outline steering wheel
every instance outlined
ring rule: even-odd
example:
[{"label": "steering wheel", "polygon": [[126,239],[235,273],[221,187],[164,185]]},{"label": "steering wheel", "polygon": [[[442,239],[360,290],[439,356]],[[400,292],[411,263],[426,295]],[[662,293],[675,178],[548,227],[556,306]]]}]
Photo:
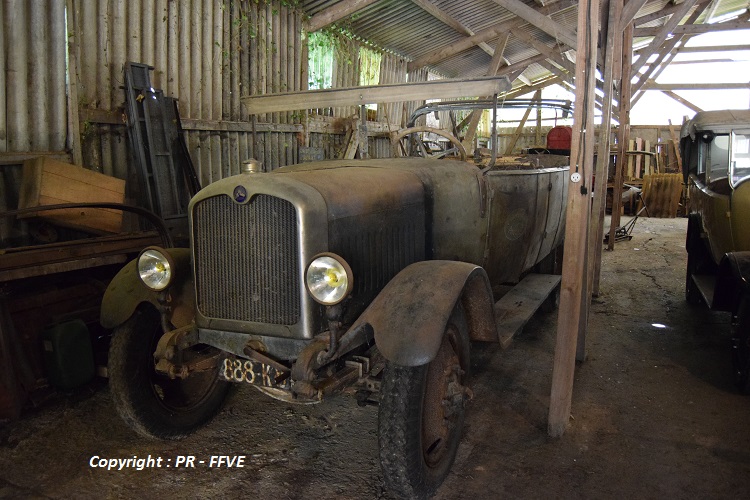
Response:
[{"label": "steering wheel", "polygon": [[[395,157],[406,156],[413,156],[438,159],[453,156],[458,156],[462,162],[467,160],[467,154],[465,148],[458,139],[447,131],[427,126],[420,126],[402,129],[396,133],[392,134],[391,141],[392,152]],[[447,139],[451,142],[451,147],[447,149],[440,147],[435,147],[436,142],[426,138],[426,134],[434,134]]]}]

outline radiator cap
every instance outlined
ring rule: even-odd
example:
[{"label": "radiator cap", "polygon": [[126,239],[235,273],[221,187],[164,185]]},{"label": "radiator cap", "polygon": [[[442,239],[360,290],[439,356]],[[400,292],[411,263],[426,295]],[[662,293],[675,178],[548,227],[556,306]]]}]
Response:
[{"label": "radiator cap", "polygon": [[262,165],[260,161],[252,158],[245,160],[242,164],[242,173],[258,173],[262,171]]}]

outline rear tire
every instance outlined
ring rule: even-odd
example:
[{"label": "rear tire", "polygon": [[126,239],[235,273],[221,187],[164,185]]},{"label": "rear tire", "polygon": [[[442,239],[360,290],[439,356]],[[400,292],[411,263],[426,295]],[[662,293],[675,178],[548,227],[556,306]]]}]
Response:
[{"label": "rear tire", "polygon": [[[158,341],[162,335],[159,313],[152,306],[140,306],[129,320],[115,329],[110,348],[108,369],[110,390],[118,413],[133,430],[148,438],[177,439],[184,437],[206,422],[218,411],[229,389],[229,384],[218,378],[219,369],[193,373],[186,379],[171,379],[155,370],[153,356]],[[195,346],[185,354],[198,353],[205,354],[211,347]]]},{"label": "rear tire", "polygon": [[389,362],[386,366],[383,378],[379,411],[379,439],[380,459],[386,485],[390,490],[404,498],[427,498],[435,492],[448,474],[455,458],[462,433],[465,411],[465,403],[470,393],[466,385],[468,380],[470,343],[463,311],[459,305],[454,310],[446,326],[440,349],[434,360],[426,365],[415,367],[400,366]]}]

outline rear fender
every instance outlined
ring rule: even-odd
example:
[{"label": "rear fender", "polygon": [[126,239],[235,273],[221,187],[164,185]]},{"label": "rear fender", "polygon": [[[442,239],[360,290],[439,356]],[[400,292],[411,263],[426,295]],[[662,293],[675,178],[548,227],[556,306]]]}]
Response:
[{"label": "rear fender", "polygon": [[117,327],[129,319],[139,305],[143,303],[150,303],[158,310],[162,310],[160,299],[169,305],[169,318],[174,328],[179,328],[188,324],[192,321],[194,313],[194,290],[190,260],[190,250],[185,248],[163,249],[169,253],[175,264],[174,281],[167,290],[160,292],[155,292],[147,288],[140,279],[137,268],[137,258],[130,262],[115,276],[108,286],[104,294],[100,314],[100,322],[103,327],[110,329]]},{"label": "rear fender", "polygon": [[718,310],[733,311],[737,304],[739,299],[743,293],[750,293],[750,251],[743,251],[725,254],[719,266],[717,274],[717,278],[712,308]]},{"label": "rear fender", "polygon": [[497,341],[497,332],[494,318],[492,294],[487,275],[482,267],[462,262],[433,260],[415,263],[405,268],[391,280],[355,323],[353,328],[368,324],[372,327],[377,347],[388,360],[402,366],[420,366],[428,363],[437,355],[448,319],[457,303],[462,303],[472,340]]}]

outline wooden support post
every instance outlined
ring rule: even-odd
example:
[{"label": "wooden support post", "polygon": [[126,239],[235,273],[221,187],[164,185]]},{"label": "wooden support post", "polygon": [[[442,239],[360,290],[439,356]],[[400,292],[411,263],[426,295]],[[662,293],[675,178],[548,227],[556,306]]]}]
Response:
[{"label": "wooden support post", "polygon": [[631,81],[629,77],[632,58],[633,24],[631,23],[624,29],[622,45],[622,66],[621,93],[619,101],[620,109],[620,126],[618,132],[618,147],[612,207],[608,240],[608,250],[614,250],[615,233],[620,224],[621,196],[623,184],[623,171],[625,164],[626,156],[625,152],[628,146],[630,131]]},{"label": "wooden support post", "polygon": [[553,437],[559,437],[564,433],[570,417],[577,343],[580,321],[587,316],[587,301],[582,300],[587,281],[586,259],[592,185],[594,137],[594,99],[595,95],[599,6],[599,0],[580,0],[578,7],[577,51],[576,74],[576,103],[589,102],[590,106],[576,105],[574,112],[574,121],[571,148],[571,177],[568,189],[568,203],[566,211],[565,255],[563,265],[558,322],[552,379],[548,425],[548,434]]},{"label": "wooden support post", "polygon": [[367,110],[366,105],[360,105],[360,117],[357,129],[357,139],[360,156],[360,159],[369,159],[369,150],[367,126]]},{"label": "wooden support post", "polygon": [[603,234],[606,203],[606,186],[608,178],[608,169],[610,158],[610,146],[612,105],[614,94],[614,66],[617,61],[615,55],[622,50],[620,45],[622,38],[618,22],[622,15],[623,0],[610,0],[608,22],[604,72],[603,76],[605,93],[602,114],[602,122],[599,133],[599,142],[596,169],[595,194],[592,210],[595,221],[589,234],[588,245],[593,251],[593,257],[590,261],[589,270],[588,295],[598,296],[599,292],[603,243]]}]

